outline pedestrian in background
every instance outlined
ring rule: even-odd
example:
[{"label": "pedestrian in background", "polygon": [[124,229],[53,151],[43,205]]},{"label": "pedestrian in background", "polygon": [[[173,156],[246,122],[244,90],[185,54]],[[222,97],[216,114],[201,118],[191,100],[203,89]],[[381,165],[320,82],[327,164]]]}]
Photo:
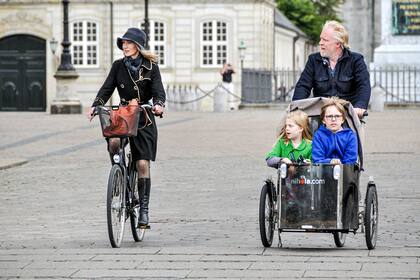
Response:
[{"label": "pedestrian in background", "polygon": [[327,21],[324,25],[321,33],[319,45],[320,51],[309,56],[308,61],[296,85],[293,97],[293,100],[298,100],[310,97],[312,88],[314,97],[326,97],[337,96],[342,99],[349,101],[353,106],[355,111],[360,118],[368,107],[371,92],[371,88],[368,70],[362,55],[351,51],[348,43],[349,37],[348,33],[344,26],[336,21]]},{"label": "pedestrian in background", "polygon": [[236,73],[234,69],[230,63],[225,62],[222,69],[221,69],[220,73],[222,76],[222,84],[224,88],[228,91],[228,106],[230,110],[235,110],[236,108],[234,92],[234,85],[232,82],[232,74]]},{"label": "pedestrian in background", "polygon": [[[108,76],[99,91],[88,114],[90,121],[93,117],[93,113],[96,106],[105,105],[117,87],[121,105],[127,105],[131,99],[138,99],[139,105],[148,104],[151,100],[153,104],[152,110],[146,109],[147,115],[152,124],[145,126],[144,122],[146,118],[140,118],[139,127],[146,126],[139,131],[136,137],[130,137],[130,147],[133,160],[136,161],[136,166],[138,173],[138,190],[140,205],[139,226],[144,226],[149,224],[148,208],[151,188],[150,171],[150,160],[154,161],[156,157],[158,134],[154,115],[161,115],[163,112],[166,96],[162,83],[159,68],[157,64],[158,56],[150,51],[145,50],[146,36],[145,32],[137,28],[129,28],[125,34],[117,39],[117,47],[123,51],[124,58],[114,61]],[[112,159],[114,154],[118,153],[120,142],[120,138],[111,138],[107,140],[108,142],[108,149]]]}]

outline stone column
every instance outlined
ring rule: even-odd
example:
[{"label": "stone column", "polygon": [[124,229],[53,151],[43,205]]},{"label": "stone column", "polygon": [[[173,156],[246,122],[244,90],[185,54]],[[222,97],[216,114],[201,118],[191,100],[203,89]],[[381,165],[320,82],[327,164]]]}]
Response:
[{"label": "stone column", "polygon": [[80,101],[75,94],[76,90],[76,80],[78,77],[77,71],[66,71],[58,70],[54,76],[56,79],[56,97],[53,101],[51,105],[51,114],[82,114],[82,106]]}]

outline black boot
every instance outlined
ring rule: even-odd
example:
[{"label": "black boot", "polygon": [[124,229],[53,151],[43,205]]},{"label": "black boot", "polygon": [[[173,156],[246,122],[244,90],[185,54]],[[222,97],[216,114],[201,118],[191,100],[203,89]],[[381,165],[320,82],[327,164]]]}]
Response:
[{"label": "black boot", "polygon": [[139,178],[138,181],[138,188],[140,203],[139,226],[144,226],[148,225],[149,220],[148,213],[148,208],[150,195],[151,183],[150,178]]}]

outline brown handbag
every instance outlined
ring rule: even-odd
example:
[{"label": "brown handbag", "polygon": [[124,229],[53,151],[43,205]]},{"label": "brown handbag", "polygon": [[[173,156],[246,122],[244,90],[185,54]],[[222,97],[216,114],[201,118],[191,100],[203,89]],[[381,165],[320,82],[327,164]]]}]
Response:
[{"label": "brown handbag", "polygon": [[139,119],[140,111],[137,99],[132,99],[128,105],[122,106],[101,107],[101,112],[99,112],[103,135],[105,137],[122,137],[127,136],[129,137],[137,135]]}]

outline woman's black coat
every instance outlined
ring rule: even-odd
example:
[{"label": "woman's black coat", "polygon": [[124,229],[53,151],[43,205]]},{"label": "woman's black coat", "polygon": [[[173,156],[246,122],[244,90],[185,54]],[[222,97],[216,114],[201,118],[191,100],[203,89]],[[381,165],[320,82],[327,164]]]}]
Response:
[{"label": "woman's black coat", "polygon": [[367,68],[362,55],[345,49],[342,55],[335,66],[335,73],[333,77],[330,72],[328,60],[322,58],[319,52],[310,55],[304,70],[296,85],[293,97],[293,100],[298,100],[308,98],[313,88],[313,97],[326,97],[337,96],[352,103],[353,107],[367,109],[371,93],[371,89],[369,75]]},{"label": "woman's black coat", "polygon": [[148,103],[149,100],[153,98],[153,105],[159,105],[164,106],[166,98],[165,92],[162,84],[161,77],[158,65],[144,58],[140,69],[139,78],[136,82],[131,76],[128,70],[123,63],[123,59],[119,59],[114,62],[106,80],[100,89],[92,105],[93,106],[104,105],[110,98],[116,87],[118,91],[121,101],[125,103],[134,98],[138,98],[140,95],[140,103],[143,104]]}]

